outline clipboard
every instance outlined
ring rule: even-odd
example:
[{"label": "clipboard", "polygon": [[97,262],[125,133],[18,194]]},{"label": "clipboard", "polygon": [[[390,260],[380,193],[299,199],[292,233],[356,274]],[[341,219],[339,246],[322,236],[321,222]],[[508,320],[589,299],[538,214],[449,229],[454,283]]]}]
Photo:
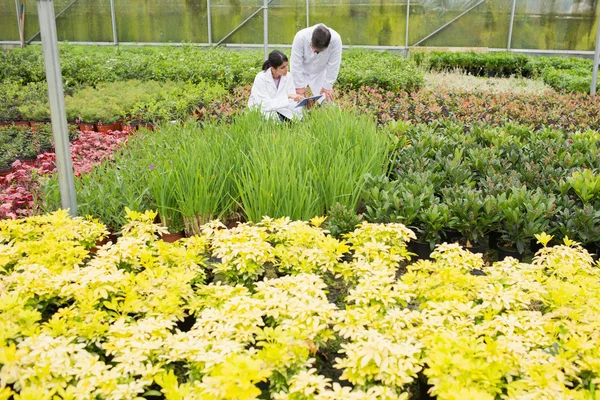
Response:
[{"label": "clipboard", "polygon": [[320,99],[326,97],[323,95],[319,95],[310,97],[304,99],[295,106],[296,108],[299,107],[305,107],[308,103],[310,101],[316,101]]}]

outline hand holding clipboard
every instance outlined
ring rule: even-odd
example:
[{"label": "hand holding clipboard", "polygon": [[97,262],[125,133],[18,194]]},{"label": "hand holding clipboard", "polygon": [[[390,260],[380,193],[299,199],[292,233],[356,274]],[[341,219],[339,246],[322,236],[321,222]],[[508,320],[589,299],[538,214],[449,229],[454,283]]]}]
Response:
[{"label": "hand holding clipboard", "polygon": [[323,95],[319,95],[310,97],[304,99],[295,106],[296,108],[299,107],[305,107],[313,104],[320,99],[326,97]]}]

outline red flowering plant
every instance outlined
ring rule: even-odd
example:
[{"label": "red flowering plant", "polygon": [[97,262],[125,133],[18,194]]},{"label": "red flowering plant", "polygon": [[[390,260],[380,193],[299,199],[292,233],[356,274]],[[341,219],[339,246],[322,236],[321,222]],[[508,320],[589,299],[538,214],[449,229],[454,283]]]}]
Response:
[{"label": "red flowering plant", "polygon": [[[38,156],[35,165],[25,164],[17,160],[12,164],[13,172],[4,177],[0,177],[0,218],[9,218],[14,219],[31,215],[36,211],[34,197],[39,189],[39,177],[45,175],[53,173],[56,169],[56,153],[43,153]],[[89,172],[94,166],[107,158],[111,159],[115,150],[126,143],[129,132],[123,131],[106,134],[92,132],[84,132],[80,134],[79,139],[71,143],[70,148],[74,171],[76,176]]]}]

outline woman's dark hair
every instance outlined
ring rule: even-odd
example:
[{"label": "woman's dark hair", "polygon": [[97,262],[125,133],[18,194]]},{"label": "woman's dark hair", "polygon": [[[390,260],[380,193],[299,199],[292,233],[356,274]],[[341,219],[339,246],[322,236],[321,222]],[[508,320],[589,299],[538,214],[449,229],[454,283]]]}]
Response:
[{"label": "woman's dark hair", "polygon": [[311,44],[314,49],[321,50],[328,48],[331,40],[331,34],[328,28],[324,24],[320,24],[314,29],[311,40]]},{"label": "woman's dark hair", "polygon": [[278,50],[273,50],[269,55],[268,59],[263,63],[262,70],[265,71],[269,68],[272,67],[276,68],[280,67],[283,63],[288,61],[288,59],[286,55],[282,52]]}]

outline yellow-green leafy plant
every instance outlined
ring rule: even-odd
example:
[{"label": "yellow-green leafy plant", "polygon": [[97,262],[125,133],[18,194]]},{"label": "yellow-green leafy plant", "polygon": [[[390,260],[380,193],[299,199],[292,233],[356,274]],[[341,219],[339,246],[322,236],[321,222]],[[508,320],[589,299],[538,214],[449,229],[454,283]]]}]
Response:
[{"label": "yellow-green leafy plant", "polygon": [[[268,229],[269,235],[268,240],[272,244],[275,258],[275,264],[281,272],[294,274],[303,273],[333,272],[335,267],[343,256],[349,249],[346,243],[326,234],[327,232],[317,227],[303,221],[292,221],[288,218],[282,218],[276,219],[264,218],[259,225]],[[312,224],[319,224],[320,220],[314,219]]]},{"label": "yellow-green leafy plant", "polygon": [[250,284],[264,273],[264,268],[266,263],[271,263],[275,260],[274,255],[274,249],[268,241],[268,234],[266,228],[259,226],[248,224],[242,224],[230,230],[213,230],[211,238],[211,248],[213,256],[220,258],[220,263],[214,264],[213,269],[216,274],[223,274],[228,283],[243,283]]}]

